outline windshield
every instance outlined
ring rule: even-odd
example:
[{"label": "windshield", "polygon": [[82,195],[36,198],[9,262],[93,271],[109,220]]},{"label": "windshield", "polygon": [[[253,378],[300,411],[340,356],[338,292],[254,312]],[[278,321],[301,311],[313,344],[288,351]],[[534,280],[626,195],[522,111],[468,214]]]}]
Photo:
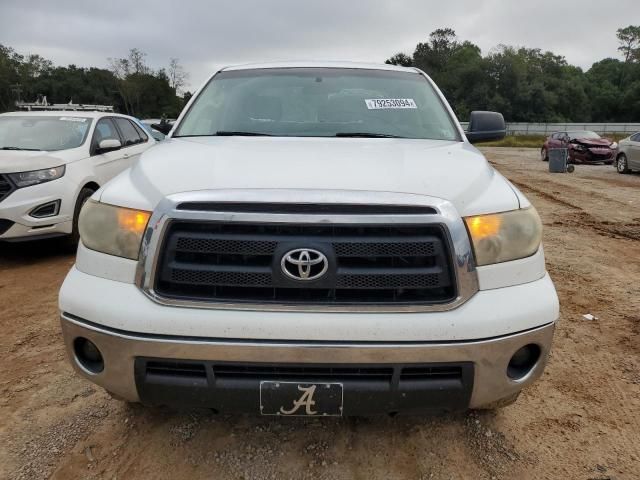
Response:
[{"label": "windshield", "polygon": [[69,149],[79,147],[84,143],[92,120],[84,117],[46,116],[26,116],[0,116],[0,150],[34,150],[53,151]]},{"label": "windshield", "polygon": [[597,133],[590,131],[576,131],[572,132],[568,132],[569,138],[572,139],[596,139],[601,138]]},{"label": "windshield", "polygon": [[261,69],[219,72],[209,83],[195,101],[180,124],[174,136],[244,135],[300,136],[322,137],[343,136],[372,136],[448,140],[461,140],[451,117],[430,83],[420,73],[377,70],[329,68],[284,68],[280,69]]},{"label": "windshield", "polygon": [[165,137],[165,135],[158,131],[153,129],[150,125],[141,122],[141,124],[146,132],[150,134],[154,139],[159,140],[163,140]]}]

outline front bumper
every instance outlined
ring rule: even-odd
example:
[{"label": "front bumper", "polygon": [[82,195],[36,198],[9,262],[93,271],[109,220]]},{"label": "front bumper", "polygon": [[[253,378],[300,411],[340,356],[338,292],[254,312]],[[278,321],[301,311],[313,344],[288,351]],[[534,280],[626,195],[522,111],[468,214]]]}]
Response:
[{"label": "front bumper", "polygon": [[[77,186],[65,177],[56,180],[15,190],[0,202],[0,237],[0,241],[17,241],[40,238],[66,235],[72,232],[73,211],[75,206],[75,197]],[[29,215],[32,211],[40,206],[56,201],[60,202],[57,214],[47,217],[39,218]],[[1,229],[2,225],[10,227]]]},{"label": "front bumper", "polygon": [[[433,384],[418,391],[399,387],[397,381],[373,390],[354,381],[344,383],[345,415],[443,410],[485,407],[513,395],[537,379],[545,367],[553,336],[554,322],[522,332],[482,340],[443,342],[351,342],[226,340],[195,337],[140,334],[105,327],[63,312],[61,320],[62,329],[69,358],[79,374],[126,400],[136,402],[209,407],[228,412],[244,411],[259,413],[259,376],[239,384],[222,384],[209,367],[212,362],[239,364],[264,364],[272,366],[303,365],[309,367],[330,364],[336,366],[391,366],[395,372],[408,365],[467,365],[464,375],[472,375],[457,384]],[[173,378],[164,378],[160,385],[145,376],[144,366],[148,359],[185,361],[204,365],[205,375],[196,383],[180,375]],[[528,344],[538,345],[540,352],[539,360],[525,375],[515,381],[507,375],[507,366],[515,351]],[[95,344],[101,352],[104,360],[104,369],[99,373],[93,373],[80,364],[74,350],[74,340],[85,337]]]},{"label": "front bumper", "polygon": [[610,162],[614,161],[615,155],[615,150],[604,150],[600,149],[594,152],[590,149],[585,152],[574,152],[570,155],[570,159],[571,163],[580,164],[596,164]]}]

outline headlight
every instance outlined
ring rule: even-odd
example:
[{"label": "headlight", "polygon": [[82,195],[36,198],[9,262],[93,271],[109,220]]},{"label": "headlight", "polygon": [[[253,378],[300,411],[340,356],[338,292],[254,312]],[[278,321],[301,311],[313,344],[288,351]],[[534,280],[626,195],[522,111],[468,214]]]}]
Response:
[{"label": "headlight", "polygon": [[533,255],[538,249],[541,241],[542,227],[541,221],[534,207],[501,213],[469,217],[465,218],[466,225],[472,240],[477,265],[487,265],[524,258]]},{"label": "headlight", "polygon": [[142,238],[150,216],[150,212],[118,207],[90,200],[85,203],[80,214],[79,221],[79,229],[81,240],[87,248],[108,254],[137,260],[139,253]]},{"label": "headlight", "polygon": [[42,183],[61,178],[65,172],[65,165],[60,166],[47,169],[24,172],[8,174],[18,188],[25,187]]},{"label": "headlight", "polygon": [[613,142],[612,144],[611,142],[610,148],[612,149],[616,149],[618,148],[618,144],[617,142]]}]

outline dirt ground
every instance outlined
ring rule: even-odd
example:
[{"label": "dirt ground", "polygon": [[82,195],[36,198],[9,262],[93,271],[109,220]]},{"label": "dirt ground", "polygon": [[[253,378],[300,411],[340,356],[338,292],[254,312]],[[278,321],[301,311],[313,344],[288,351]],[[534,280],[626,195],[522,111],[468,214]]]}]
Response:
[{"label": "dirt ground", "polygon": [[[204,412],[181,412],[124,405],[75,375],[66,360],[57,317],[57,291],[73,260],[73,255],[62,253],[56,241],[0,246],[0,478],[23,479],[53,478],[58,479],[386,479],[640,479],[640,174],[619,176],[611,166],[578,166],[574,174],[548,174],[535,149],[485,149],[492,163],[524,192],[538,208],[545,226],[544,240],[548,268],[560,295],[561,313],[550,363],[542,379],[522,394],[517,404],[497,412],[477,412],[439,417],[352,418],[337,420],[266,419],[247,416],[218,416]],[[581,317],[590,312],[599,318],[590,322]]]}]

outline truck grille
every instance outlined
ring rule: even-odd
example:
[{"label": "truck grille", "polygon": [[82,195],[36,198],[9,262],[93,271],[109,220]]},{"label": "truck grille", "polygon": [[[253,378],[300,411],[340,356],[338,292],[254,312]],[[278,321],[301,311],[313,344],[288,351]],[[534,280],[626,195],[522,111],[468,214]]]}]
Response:
[{"label": "truck grille", "polygon": [[[202,222],[175,220],[169,226],[161,248],[155,283],[155,293],[168,298],[196,301],[235,303],[322,304],[429,304],[451,302],[456,296],[455,282],[452,273],[447,236],[443,227],[435,224],[407,225],[374,224],[370,225],[254,224],[235,222]],[[281,259],[290,250],[306,248],[318,250],[328,258],[328,272],[320,279],[306,282],[285,277],[282,272]]]},{"label": "truck grille", "polygon": [[[207,370],[211,371],[214,379],[222,378],[242,380],[280,380],[284,381],[293,380],[308,382],[345,381],[365,381],[376,380],[391,383],[394,379],[394,373],[399,381],[461,380],[465,375],[468,364],[452,364],[362,365],[352,365],[346,364],[334,365],[296,364],[238,363],[152,359],[137,358],[139,370],[149,377],[174,377],[198,379],[207,379]],[[143,361],[146,369],[141,368]]]},{"label": "truck grille", "polygon": [[11,193],[12,193],[14,189],[13,185],[9,180],[7,176],[5,175],[0,174],[0,201],[1,201],[5,198]]}]

